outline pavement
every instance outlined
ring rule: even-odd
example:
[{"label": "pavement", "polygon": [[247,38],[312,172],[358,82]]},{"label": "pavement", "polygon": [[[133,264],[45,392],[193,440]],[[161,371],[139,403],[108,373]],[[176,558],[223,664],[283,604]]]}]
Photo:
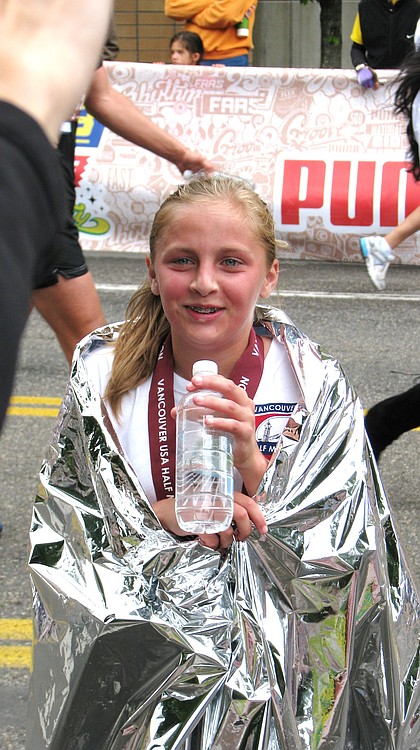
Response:
[{"label": "pavement", "polygon": [[[30,318],[22,342],[11,410],[0,440],[2,472],[0,483],[0,520],[3,524],[0,545],[0,750],[24,750],[26,711],[30,667],[31,595],[27,569],[28,533],[38,471],[49,441],[68,376],[68,368],[53,334],[36,312]],[[388,289],[383,292],[375,291],[362,263],[346,264],[322,262],[284,261],[281,266],[278,298],[271,301],[283,308],[297,325],[339,359],[359,394],[366,409],[384,398],[407,389],[420,380],[419,334],[420,326],[420,267],[393,265],[388,272]],[[380,471],[406,555],[416,580],[420,582],[420,559],[417,554],[420,510],[420,430],[403,435],[383,453],[380,462]],[[86,253],[108,320],[122,320],[128,300],[145,273],[144,257],[136,254]]]}]

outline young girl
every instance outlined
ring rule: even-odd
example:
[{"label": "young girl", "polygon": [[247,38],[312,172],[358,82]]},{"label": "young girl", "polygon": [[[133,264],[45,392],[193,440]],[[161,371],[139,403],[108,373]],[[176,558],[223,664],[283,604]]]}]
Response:
[{"label": "young girl", "polygon": [[[201,402],[225,416],[213,420],[214,427],[232,433],[237,474],[234,511],[237,539],[246,540],[254,523],[261,534],[267,531],[262,511],[252,498],[257,490],[276,442],[301,396],[300,390],[283,346],[263,328],[257,336],[253,328],[254,310],[258,299],[267,299],[276,287],[278,275],[273,219],[264,202],[240,180],[228,176],[192,181],[182,186],[167,199],[156,215],[150,237],[149,279],[133,297],[115,349],[94,353],[86,360],[89,376],[103,395],[120,442],[164,528],[179,535],[184,534],[175,521],[174,498],[162,494],[164,488],[160,476],[154,437],[157,433],[156,418],[151,403],[158,383],[165,377],[167,429],[173,440],[176,424],[170,416],[169,403],[176,404],[185,391],[203,387],[217,390],[224,398],[199,398]],[[208,358],[217,361],[219,375],[191,378],[193,362]],[[232,542],[233,528],[218,535],[202,535],[201,540],[211,546],[227,547]],[[268,410],[263,411],[277,379],[283,386]],[[259,420],[259,441],[255,431],[255,409],[265,416]],[[172,491],[174,487],[174,452],[170,457]],[[246,388],[237,385],[244,376],[249,381]],[[247,494],[239,491],[244,484]]]},{"label": "young girl", "polygon": [[182,31],[173,35],[170,41],[170,45],[171,63],[181,65],[200,65],[204,52],[203,43],[200,36],[194,32]]},{"label": "young girl", "polygon": [[[401,552],[390,512],[365,441],[363,408],[338,363],[299,331],[282,311],[267,306],[279,276],[273,220],[264,202],[240,180],[213,176],[183,185],[163,203],[152,226],[147,282],[134,294],[125,324],[105,327],[81,342],[74,359],[68,392],[41,477],[31,530],[31,566],[34,600],[34,650],[27,736],[31,750],[167,748],[173,750],[245,749],[390,748],[409,750],[418,747],[420,688],[418,657],[419,602]],[[213,425],[232,433],[237,477],[234,513],[237,532],[184,538],[174,516],[173,406],[185,390],[194,392],[201,385],[217,389],[225,398],[196,395],[198,401],[218,410]],[[193,361],[205,358],[218,362],[219,375],[190,378]]]}]

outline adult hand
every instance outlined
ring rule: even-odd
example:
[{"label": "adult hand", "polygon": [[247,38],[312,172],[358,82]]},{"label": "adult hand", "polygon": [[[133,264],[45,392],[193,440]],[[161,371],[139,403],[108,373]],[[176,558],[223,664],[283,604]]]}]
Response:
[{"label": "adult hand", "polygon": [[186,148],[180,157],[173,161],[182,174],[187,171],[190,171],[194,173],[199,172],[204,172],[208,175],[217,170],[217,166],[211,162],[201,154]]},{"label": "adult hand", "polygon": [[375,71],[369,67],[364,67],[357,71],[357,75],[358,81],[360,85],[366,88],[370,88],[377,89],[379,85],[378,79]]}]

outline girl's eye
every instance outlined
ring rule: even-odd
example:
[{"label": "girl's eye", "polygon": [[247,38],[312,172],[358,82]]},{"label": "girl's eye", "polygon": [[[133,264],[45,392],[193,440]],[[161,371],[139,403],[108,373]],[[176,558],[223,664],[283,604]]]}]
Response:
[{"label": "girl's eye", "polygon": [[176,264],[179,265],[186,265],[192,263],[191,259],[187,257],[181,257],[180,258],[176,258],[172,261]]},{"label": "girl's eye", "polygon": [[225,258],[223,262],[226,266],[230,267],[230,268],[238,266],[240,263],[237,259],[233,258]]}]

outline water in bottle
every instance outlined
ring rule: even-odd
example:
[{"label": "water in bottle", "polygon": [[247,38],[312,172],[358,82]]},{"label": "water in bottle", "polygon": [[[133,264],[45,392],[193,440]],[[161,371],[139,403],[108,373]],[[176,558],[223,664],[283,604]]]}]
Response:
[{"label": "water in bottle", "polygon": [[[177,409],[175,509],[177,520],[182,529],[193,534],[217,533],[228,528],[232,520],[233,508],[233,494],[234,488],[232,439],[230,435],[205,425],[205,416],[215,413],[193,403],[194,393],[187,393],[179,402]],[[217,374],[217,363],[206,360],[197,362],[193,365],[193,374]],[[220,394],[206,390],[205,393]]]}]

